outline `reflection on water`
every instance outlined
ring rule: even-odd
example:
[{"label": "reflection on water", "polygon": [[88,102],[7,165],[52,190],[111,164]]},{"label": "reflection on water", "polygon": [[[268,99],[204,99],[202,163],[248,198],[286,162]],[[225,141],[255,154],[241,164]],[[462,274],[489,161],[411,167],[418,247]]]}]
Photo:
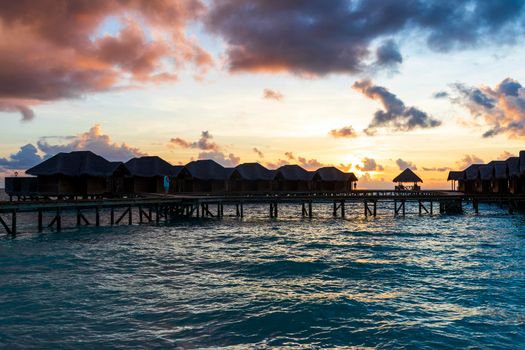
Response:
[{"label": "reflection on water", "polygon": [[[483,207],[479,217],[469,212],[460,216],[448,216],[392,218],[392,208],[382,207],[378,219],[363,219],[362,207],[348,207],[346,220],[331,218],[330,207],[315,206],[315,219],[300,219],[300,209],[292,206],[280,208],[280,219],[268,220],[266,207],[249,207],[249,215],[243,222],[229,216],[223,220],[191,220],[159,226],[131,226],[72,229],[62,233],[26,234],[13,239],[3,238],[0,243],[0,348],[20,347],[41,348],[142,348],[273,347],[306,348],[318,347],[365,348],[520,348],[525,340],[525,234],[522,228],[525,221],[521,215],[509,216],[495,207]],[[33,223],[26,217],[25,227],[30,232]]]}]

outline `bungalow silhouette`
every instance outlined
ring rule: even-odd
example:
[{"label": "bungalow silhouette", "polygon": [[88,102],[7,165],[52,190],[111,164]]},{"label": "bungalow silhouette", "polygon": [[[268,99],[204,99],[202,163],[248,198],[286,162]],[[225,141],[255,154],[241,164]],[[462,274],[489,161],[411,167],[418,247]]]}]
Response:
[{"label": "bungalow silhouette", "polygon": [[461,192],[469,194],[520,194],[525,193],[525,151],[520,151],[519,157],[510,157],[505,160],[498,160],[492,161],[486,164],[473,164],[461,171],[450,171],[447,180],[452,182],[452,188]]},{"label": "bungalow silhouette", "polygon": [[197,160],[186,164],[176,178],[176,181],[181,183],[179,188],[180,192],[201,193],[210,193],[227,192],[227,180],[232,170],[224,167],[213,160]]},{"label": "bungalow silhouette", "polygon": [[311,188],[313,191],[324,192],[322,191],[333,192],[344,192],[351,191],[353,188],[355,183],[358,181],[356,177],[353,173],[346,173],[334,167],[323,167],[313,172],[312,177],[311,184]]},{"label": "bungalow silhouette", "polygon": [[126,186],[126,190],[131,193],[164,193],[164,180],[166,176],[170,181],[170,192],[176,192],[176,181],[174,180],[181,172],[185,168],[182,166],[174,166],[157,156],[145,156],[138,158],[134,158],[125,163],[125,165],[129,171],[130,175],[125,180]]},{"label": "bungalow silhouette", "polygon": [[245,163],[237,166],[232,170],[229,176],[229,190],[232,192],[270,192],[272,188],[275,171],[266,168],[258,163]]},{"label": "bungalow silhouette", "polygon": [[298,165],[285,165],[275,170],[274,179],[273,177],[274,190],[279,191],[296,191],[301,192],[310,190],[310,184],[312,179],[313,173],[306,170]]},{"label": "bungalow silhouette", "polygon": [[[420,177],[413,172],[410,168],[406,168],[403,172],[393,179],[393,182],[399,184],[394,188],[397,190],[411,190],[416,191],[420,190],[418,183],[422,183],[424,181]],[[404,185],[407,183],[412,184],[412,186],[408,185]]]},{"label": "bungalow silhouette", "polygon": [[68,153],[60,153],[27,170],[27,174],[35,177],[16,177],[6,178],[6,190],[10,196],[54,196],[58,197],[75,196],[125,196],[137,194],[153,194],[164,193],[164,182],[169,181],[169,193],[247,193],[251,192],[266,193],[281,191],[300,192],[308,191],[325,192],[347,192],[353,190],[358,179],[353,173],[346,173],[334,167],[324,167],[314,171],[308,171],[298,165],[285,165],[275,170],[271,170],[258,163],[245,163],[232,168],[226,168],[213,160],[196,160],[184,165],[174,166],[157,156],[147,156],[134,158],[126,162],[111,162],[89,151],[77,151]]},{"label": "bungalow silhouette", "polygon": [[68,153],[60,153],[27,170],[26,174],[36,176],[36,185],[37,193],[41,195],[52,196],[95,196],[109,194],[117,194],[125,192],[124,183],[124,177],[130,173],[122,162],[111,162],[89,151],[76,151]]}]

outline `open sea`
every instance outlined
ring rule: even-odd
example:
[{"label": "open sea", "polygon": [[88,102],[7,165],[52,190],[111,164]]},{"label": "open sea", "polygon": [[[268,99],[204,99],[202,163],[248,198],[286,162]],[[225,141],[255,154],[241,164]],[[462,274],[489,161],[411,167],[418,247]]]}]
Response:
[{"label": "open sea", "polygon": [[330,206],[314,205],[314,219],[301,219],[299,207],[280,207],[279,219],[268,219],[267,207],[245,206],[246,217],[242,221],[229,216],[220,221],[214,219],[178,221],[158,226],[146,225],[72,229],[59,233],[34,233],[34,223],[25,217],[25,233],[13,238],[0,235],[0,349],[44,349],[278,348],[413,349],[523,349],[525,344],[525,218],[522,214],[510,215],[495,206],[480,206],[480,216],[470,212],[456,216],[418,216],[414,207],[406,218],[393,218],[392,208],[379,207],[379,217],[365,219],[361,205],[347,205],[347,219],[332,218]]}]

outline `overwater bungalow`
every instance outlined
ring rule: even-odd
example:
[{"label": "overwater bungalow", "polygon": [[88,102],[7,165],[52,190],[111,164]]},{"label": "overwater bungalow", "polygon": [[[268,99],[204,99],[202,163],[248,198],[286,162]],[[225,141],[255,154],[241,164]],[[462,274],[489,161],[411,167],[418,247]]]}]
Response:
[{"label": "overwater bungalow", "polygon": [[477,192],[477,188],[481,186],[477,183],[481,180],[479,180],[479,168],[485,164],[473,164],[466,168],[465,171],[465,176],[463,188],[465,193],[475,193]]},{"label": "overwater bungalow", "polygon": [[307,191],[310,189],[310,185],[312,178],[313,174],[298,165],[285,165],[275,170],[274,181],[274,185],[273,189],[277,191]]},{"label": "overwater bungalow", "polygon": [[501,194],[508,193],[509,178],[508,173],[508,169],[506,161],[499,160],[497,161],[492,161],[487,164],[493,167],[492,173],[492,177],[490,187],[490,193],[499,193]]},{"label": "overwater bungalow", "polygon": [[[393,179],[393,182],[399,184],[395,188],[395,190],[406,190],[419,191],[420,189],[418,183],[422,183],[424,181],[410,169],[406,167],[406,169]],[[408,183],[413,185],[404,185]]]},{"label": "overwater bungalow", "polygon": [[88,196],[108,194],[117,194],[125,192],[124,183],[124,177],[130,173],[122,162],[111,162],[89,151],[76,151],[68,153],[60,153],[29,169],[26,173],[37,177],[37,191],[39,195],[58,196]]},{"label": "overwater bungalow", "polygon": [[177,188],[182,192],[205,193],[215,193],[227,191],[227,182],[232,169],[230,168],[226,168],[214,161],[209,159],[207,160],[199,160],[193,161],[185,165],[176,178],[177,183]]},{"label": "overwater bungalow", "polygon": [[126,189],[133,193],[164,193],[164,185],[165,177],[167,177],[170,184],[170,189],[168,190],[172,193],[176,192],[178,184],[175,179],[183,169],[183,166],[174,166],[157,156],[146,156],[138,158],[134,158],[125,163],[131,175],[125,178],[126,185]]},{"label": "overwater bungalow", "polygon": [[239,165],[232,170],[229,176],[229,188],[231,192],[268,192],[272,191],[272,186],[275,173],[275,170],[270,170],[258,163],[245,163]]},{"label": "overwater bungalow", "polygon": [[448,176],[447,181],[451,181],[451,189],[454,191],[459,191],[463,192],[464,191],[465,177],[465,172],[463,171],[450,171]]},{"label": "overwater bungalow", "polygon": [[476,185],[475,192],[480,193],[489,193],[493,191],[491,187],[494,176],[494,166],[490,164],[479,166],[478,171],[478,177],[476,181]]},{"label": "overwater bungalow", "polygon": [[352,191],[355,185],[358,180],[353,173],[346,173],[334,167],[324,167],[313,172],[312,176],[311,185],[312,190],[316,191],[325,192],[345,192]]},{"label": "overwater bungalow", "polygon": [[505,161],[507,165],[508,175],[508,192],[512,194],[517,194],[523,192],[522,183],[520,180],[520,157],[510,157]]}]

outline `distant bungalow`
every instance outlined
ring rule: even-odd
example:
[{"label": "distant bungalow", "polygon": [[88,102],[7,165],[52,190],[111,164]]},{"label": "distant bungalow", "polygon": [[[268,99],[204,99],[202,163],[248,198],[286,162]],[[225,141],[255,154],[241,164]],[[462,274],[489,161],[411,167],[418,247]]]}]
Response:
[{"label": "distant bungalow", "polygon": [[25,172],[35,177],[6,177],[6,191],[10,196],[29,197],[56,197],[60,198],[77,197],[128,196],[159,193],[163,193],[168,189],[169,193],[245,193],[254,192],[259,193],[282,192],[347,192],[353,190],[358,180],[353,173],[346,173],[334,167],[324,167],[314,171],[308,171],[297,165],[286,165],[274,170],[268,169],[258,163],[245,163],[232,168],[226,168],[212,160],[196,160],[184,165],[174,166],[157,156],[150,156],[134,158],[126,162],[111,162],[89,151],[78,151],[69,153],[59,153]]},{"label": "distant bungalow", "polygon": [[521,194],[525,193],[525,151],[521,151],[518,157],[511,157],[506,160],[500,160],[492,161],[486,164],[473,164],[461,171],[450,171],[447,180],[452,182],[452,189],[469,194]]},{"label": "distant bungalow", "polygon": [[[399,184],[394,188],[399,191],[406,190],[419,191],[420,189],[418,183],[422,183],[423,181],[419,176],[414,173],[411,169],[407,168],[401,173],[393,179],[393,182]],[[412,186],[408,185],[404,185],[408,183],[412,184]]]}]

